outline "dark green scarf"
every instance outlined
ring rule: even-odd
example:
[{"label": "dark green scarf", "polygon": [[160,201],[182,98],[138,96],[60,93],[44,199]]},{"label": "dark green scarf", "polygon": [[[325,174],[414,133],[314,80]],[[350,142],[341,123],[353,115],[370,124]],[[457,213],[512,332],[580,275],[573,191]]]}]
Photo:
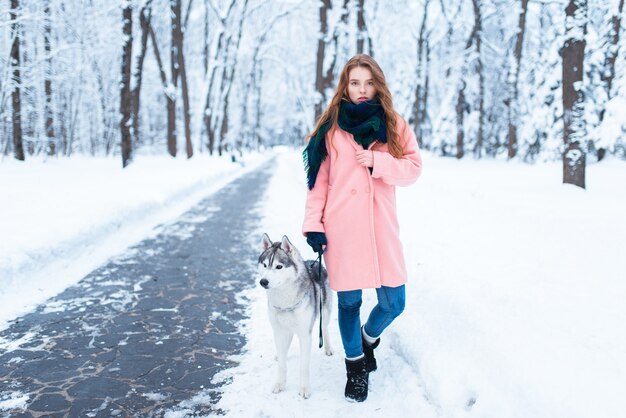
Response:
[{"label": "dark green scarf", "polygon": [[[345,101],[341,101],[339,113],[338,122],[340,128],[352,134],[355,141],[365,149],[369,147],[373,141],[378,140],[383,143],[387,143],[386,128],[386,120],[383,107],[376,97],[375,99],[357,104]],[[307,184],[309,189],[313,189],[320,166],[328,154],[325,141],[325,137],[331,126],[332,120],[330,120],[321,126],[315,136],[311,138],[303,153],[304,164],[307,175]]]}]

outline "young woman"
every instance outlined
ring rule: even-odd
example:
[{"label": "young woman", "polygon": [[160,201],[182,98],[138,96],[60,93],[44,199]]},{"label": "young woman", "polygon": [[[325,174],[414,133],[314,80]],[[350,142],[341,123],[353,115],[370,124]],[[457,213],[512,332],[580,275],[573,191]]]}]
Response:
[{"label": "young woman", "polygon": [[[391,96],[381,69],[372,57],[360,54],[350,59],[342,70],[337,89],[331,102],[308,137],[309,141],[303,155],[307,174],[308,186],[303,232],[314,251],[324,254],[331,288],[337,292],[339,313],[338,317],[341,337],[346,356],[347,383],[345,389],[346,399],[361,402],[367,398],[369,373],[377,369],[373,350],[379,345],[381,332],[404,310],[407,275],[399,234],[394,187],[410,185],[416,181],[421,171],[421,157],[414,133],[405,121],[394,110]],[[371,312],[365,324],[361,328],[360,311],[363,289],[376,289],[378,303]]]}]

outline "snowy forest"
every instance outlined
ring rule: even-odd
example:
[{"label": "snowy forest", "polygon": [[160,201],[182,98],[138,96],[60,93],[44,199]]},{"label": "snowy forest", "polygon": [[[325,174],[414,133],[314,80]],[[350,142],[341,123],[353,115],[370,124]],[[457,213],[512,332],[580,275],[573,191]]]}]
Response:
[{"label": "snowy forest", "polygon": [[124,167],[140,152],[161,153],[190,158],[196,153],[227,154],[235,158],[248,150],[281,144],[300,145],[331,96],[342,65],[355,53],[371,54],[385,71],[397,111],[410,122],[422,148],[449,157],[516,159],[530,163],[539,160],[563,160],[563,181],[584,187],[584,167],[609,155],[625,160],[626,98],[625,56],[621,20],[625,0],[123,0],[110,2],[89,0],[4,0],[0,5],[0,143],[2,155],[28,161],[29,156],[120,155]]}]

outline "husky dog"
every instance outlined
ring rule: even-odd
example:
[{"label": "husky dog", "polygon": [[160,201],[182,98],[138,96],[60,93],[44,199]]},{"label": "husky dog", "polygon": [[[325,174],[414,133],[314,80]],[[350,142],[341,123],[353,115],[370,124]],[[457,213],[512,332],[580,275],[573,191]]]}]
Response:
[{"label": "husky dog", "polygon": [[300,381],[299,394],[306,399],[311,395],[309,380],[309,365],[313,327],[320,310],[320,302],[322,307],[322,330],[325,347],[325,354],[329,356],[333,354],[329,339],[328,325],[332,309],[332,297],[328,283],[326,270],[322,268],[322,273],[320,278],[317,261],[310,260],[304,261],[299,252],[285,235],[280,242],[272,243],[268,235],[264,233],[262,241],[262,252],[258,260],[258,268],[259,284],[267,290],[269,319],[273,329],[278,361],[278,373],[273,392],[277,393],[285,390],[287,353],[294,334],[298,335],[300,352]]}]

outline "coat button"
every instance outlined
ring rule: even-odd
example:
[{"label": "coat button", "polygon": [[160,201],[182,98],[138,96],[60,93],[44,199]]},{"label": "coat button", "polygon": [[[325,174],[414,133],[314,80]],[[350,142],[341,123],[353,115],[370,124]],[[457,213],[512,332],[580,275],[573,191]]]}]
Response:
[{"label": "coat button", "polygon": [[352,195],[355,195],[357,193],[356,189],[352,189],[351,192]]}]

